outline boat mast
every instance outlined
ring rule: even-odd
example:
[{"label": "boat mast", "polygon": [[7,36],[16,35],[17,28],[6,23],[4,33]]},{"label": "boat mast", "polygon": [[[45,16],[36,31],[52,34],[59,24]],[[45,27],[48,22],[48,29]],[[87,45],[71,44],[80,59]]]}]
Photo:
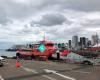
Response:
[{"label": "boat mast", "polygon": [[44,38],[43,38],[45,42],[45,31],[44,33]]}]

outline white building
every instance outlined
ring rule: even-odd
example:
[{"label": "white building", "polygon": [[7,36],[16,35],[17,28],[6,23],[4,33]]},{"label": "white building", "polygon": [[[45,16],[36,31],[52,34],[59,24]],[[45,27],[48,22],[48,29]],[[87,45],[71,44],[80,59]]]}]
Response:
[{"label": "white building", "polygon": [[71,44],[73,49],[76,50],[78,49],[78,36],[73,36],[72,39],[72,44]]},{"label": "white building", "polygon": [[99,38],[97,34],[96,35],[92,35],[92,41],[91,39],[92,43],[92,46],[97,45],[99,42]]}]

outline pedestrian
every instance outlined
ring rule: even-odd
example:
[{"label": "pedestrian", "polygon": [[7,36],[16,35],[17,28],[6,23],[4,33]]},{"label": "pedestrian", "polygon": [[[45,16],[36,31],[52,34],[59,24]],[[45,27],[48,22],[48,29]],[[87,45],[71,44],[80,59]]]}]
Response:
[{"label": "pedestrian", "polygon": [[58,49],[56,53],[57,55],[57,60],[60,60],[60,51]]}]

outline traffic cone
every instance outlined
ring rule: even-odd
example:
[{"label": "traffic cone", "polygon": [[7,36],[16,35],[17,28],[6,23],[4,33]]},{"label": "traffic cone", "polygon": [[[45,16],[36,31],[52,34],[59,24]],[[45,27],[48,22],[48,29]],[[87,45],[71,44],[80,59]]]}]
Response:
[{"label": "traffic cone", "polygon": [[21,67],[21,63],[18,61],[16,61],[16,66],[17,68]]}]

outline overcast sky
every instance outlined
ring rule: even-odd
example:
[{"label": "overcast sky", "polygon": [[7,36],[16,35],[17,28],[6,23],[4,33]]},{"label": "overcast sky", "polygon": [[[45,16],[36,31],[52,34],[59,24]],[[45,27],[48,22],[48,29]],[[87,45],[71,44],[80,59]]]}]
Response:
[{"label": "overcast sky", "polygon": [[70,39],[74,35],[85,36],[90,38],[92,36],[90,35],[96,34],[96,31],[99,35],[100,31],[100,0],[0,0],[0,43],[2,43],[1,47],[5,44],[18,43],[31,41],[41,40],[43,32],[46,34],[46,39],[58,41],[64,41]]}]

